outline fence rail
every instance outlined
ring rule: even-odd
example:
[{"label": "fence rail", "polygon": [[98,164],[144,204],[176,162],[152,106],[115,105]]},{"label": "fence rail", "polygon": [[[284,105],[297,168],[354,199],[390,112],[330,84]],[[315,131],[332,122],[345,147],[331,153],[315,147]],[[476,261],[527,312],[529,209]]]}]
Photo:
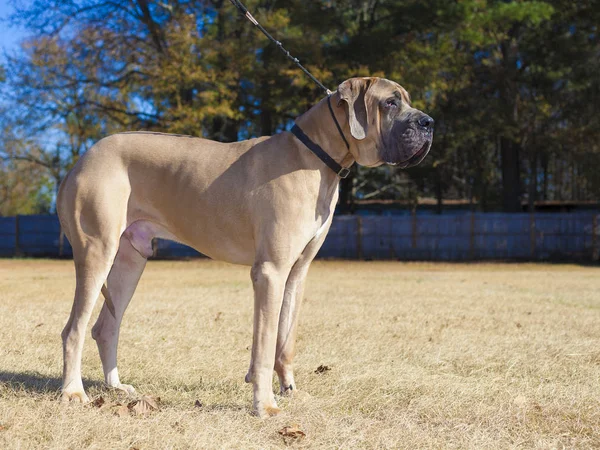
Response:
[{"label": "fence rail", "polygon": [[[591,213],[549,213],[527,214],[473,213],[460,215],[364,216],[336,216],[318,257],[327,258],[425,260],[463,261],[473,260],[597,260],[600,248],[598,222],[598,215]],[[0,256],[65,257],[72,256],[72,249],[67,239],[61,237],[59,220],[56,215],[33,215],[29,216],[0,217]],[[156,240],[154,244],[154,255],[158,258],[198,257],[202,255],[190,247],[169,241]]]}]

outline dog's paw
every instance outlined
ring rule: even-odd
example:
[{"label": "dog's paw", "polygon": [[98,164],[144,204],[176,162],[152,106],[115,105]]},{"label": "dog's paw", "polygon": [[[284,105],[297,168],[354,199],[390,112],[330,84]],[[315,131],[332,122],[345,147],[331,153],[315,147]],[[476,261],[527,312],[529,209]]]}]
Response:
[{"label": "dog's paw", "polygon": [[280,392],[280,397],[285,398],[304,401],[302,400],[310,399],[311,397],[309,393],[303,390],[298,390],[295,385],[292,389],[281,389]]},{"label": "dog's paw", "polygon": [[276,406],[268,406],[264,408],[267,415],[266,417],[271,417],[277,415],[281,412],[281,409]]},{"label": "dog's paw", "polygon": [[278,405],[271,405],[269,406],[258,406],[254,408],[253,414],[258,417],[262,419],[265,419],[279,414],[282,411],[276,406]]},{"label": "dog's paw", "polygon": [[89,398],[83,390],[73,391],[71,392],[67,391],[63,391],[60,399],[62,403],[69,403],[69,402],[85,404],[90,402]]},{"label": "dog's paw", "polygon": [[122,384],[120,383],[118,384],[112,387],[112,388],[125,393],[128,395],[132,395],[136,392],[134,387],[130,385],[126,384]]},{"label": "dog's paw", "polygon": [[281,384],[280,391],[280,396],[287,397],[291,397],[295,395],[296,389],[294,385],[291,384],[287,386]]}]

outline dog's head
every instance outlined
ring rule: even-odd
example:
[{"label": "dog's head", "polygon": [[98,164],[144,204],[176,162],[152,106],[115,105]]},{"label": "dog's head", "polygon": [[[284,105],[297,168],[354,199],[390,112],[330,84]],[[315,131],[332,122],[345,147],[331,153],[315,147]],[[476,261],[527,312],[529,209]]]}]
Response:
[{"label": "dog's head", "polygon": [[396,165],[405,168],[417,165],[423,160],[429,151],[433,140],[433,119],[421,111],[411,107],[410,98],[406,90],[397,83],[381,78],[351,78],[338,86],[339,103],[346,103],[350,132],[356,143],[350,148],[356,161],[362,165],[371,167],[387,164]]}]

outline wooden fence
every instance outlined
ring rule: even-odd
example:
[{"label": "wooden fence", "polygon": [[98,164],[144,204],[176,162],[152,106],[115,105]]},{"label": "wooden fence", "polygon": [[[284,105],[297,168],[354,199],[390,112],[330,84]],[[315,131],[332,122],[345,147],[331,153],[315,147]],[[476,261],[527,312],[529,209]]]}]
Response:
[{"label": "wooden fence", "polygon": [[[336,216],[326,240],[318,256],[322,258],[367,259],[468,261],[473,260],[559,260],[594,261],[598,259],[599,250],[598,233],[598,215],[591,213],[540,213],[534,214],[469,213],[454,215],[356,216]],[[58,220],[56,215],[33,215],[0,218],[0,256],[61,257],[71,257],[72,250],[66,238],[62,239]],[[160,258],[178,258],[202,256],[196,251],[181,244],[158,239],[154,244],[155,257]]]}]

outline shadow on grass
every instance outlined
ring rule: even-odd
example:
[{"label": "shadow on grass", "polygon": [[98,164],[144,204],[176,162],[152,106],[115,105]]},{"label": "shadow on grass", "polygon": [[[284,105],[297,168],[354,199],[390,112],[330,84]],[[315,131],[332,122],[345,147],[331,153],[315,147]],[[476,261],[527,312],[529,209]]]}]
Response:
[{"label": "shadow on grass", "polygon": [[[24,372],[20,373],[14,372],[0,371],[0,388],[4,387],[16,394],[20,393],[48,395],[58,398],[59,397],[62,384],[62,378],[47,376],[34,372]],[[231,402],[226,402],[214,404],[208,404],[198,401],[198,405],[190,403],[189,409],[201,412],[208,412],[245,411],[251,413],[249,406],[243,403]],[[90,395],[89,388],[97,389],[101,391],[111,392],[111,388],[107,387],[103,382],[84,378],[83,382],[86,390]],[[137,393],[133,398],[138,397],[143,394]]]},{"label": "shadow on grass", "polygon": [[[33,372],[21,372],[23,373],[0,371],[0,384],[5,386],[10,390],[17,392],[26,391],[24,392],[43,394],[53,394],[58,395],[62,385],[62,379],[58,377],[51,377]],[[105,386],[104,383],[95,380],[83,379],[84,386],[87,388],[92,387],[96,388]]]}]

